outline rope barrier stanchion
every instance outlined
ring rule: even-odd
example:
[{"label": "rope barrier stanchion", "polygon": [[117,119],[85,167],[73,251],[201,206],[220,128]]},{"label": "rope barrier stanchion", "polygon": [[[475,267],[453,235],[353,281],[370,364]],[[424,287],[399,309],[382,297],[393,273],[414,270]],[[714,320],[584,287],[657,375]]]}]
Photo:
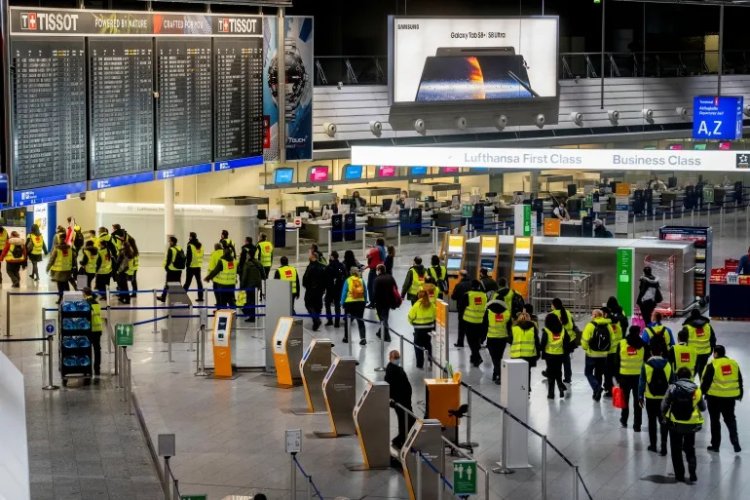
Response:
[{"label": "rope barrier stanchion", "polygon": [[154,290],[152,290],[152,297],[154,310],[153,311],[153,329],[152,333],[155,335],[158,334],[157,317],[157,292],[154,288]]},{"label": "rope barrier stanchion", "polygon": [[7,337],[11,337],[10,330],[10,313],[11,309],[10,304],[11,293],[9,291],[7,292],[6,293],[6,329],[5,336]]},{"label": "rope barrier stanchion", "polygon": [[52,355],[53,351],[53,336],[49,335],[46,339],[47,345],[47,350],[49,354],[47,358],[47,385],[41,389],[48,391],[54,390],[58,390],[59,386],[54,385],[53,380],[53,360],[54,356]]},{"label": "rope barrier stanchion", "polygon": [[380,365],[373,370],[377,372],[382,372],[386,370],[385,353],[385,340],[386,333],[389,333],[385,322],[381,322],[380,333]]}]

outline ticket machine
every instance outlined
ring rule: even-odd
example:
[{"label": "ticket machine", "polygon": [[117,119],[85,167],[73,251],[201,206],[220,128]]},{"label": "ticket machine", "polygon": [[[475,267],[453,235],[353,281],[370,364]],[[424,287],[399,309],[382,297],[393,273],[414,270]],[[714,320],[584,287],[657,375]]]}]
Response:
[{"label": "ticket machine", "polygon": [[229,379],[233,378],[232,360],[231,335],[234,326],[235,314],[235,310],[216,310],[214,317],[214,321],[212,338],[214,365],[214,378],[222,378]]},{"label": "ticket machine", "polygon": [[477,279],[479,279],[480,268],[484,268],[488,269],[488,275],[497,281],[498,276],[497,276],[499,264],[499,237],[494,235],[490,236],[480,236],[480,265],[477,269]]},{"label": "ticket machine", "polygon": [[[421,464],[423,476],[419,482],[417,476],[418,461],[427,461],[437,470],[443,473],[440,457],[443,446],[441,431],[441,422],[434,419],[417,420],[407,437],[404,445],[401,449],[399,455],[410,500],[416,500],[417,498],[430,499],[438,498],[438,483],[429,466],[425,464]],[[424,480],[424,471],[430,471],[427,476],[436,480]],[[421,453],[422,457],[417,455],[417,451]],[[421,491],[417,490],[421,484]]]},{"label": "ticket machine", "polygon": [[313,339],[304,354],[300,363],[300,371],[309,413],[326,412],[325,400],[323,389],[323,380],[330,368],[332,360],[332,348],[333,344],[330,339]]},{"label": "ticket machine", "polygon": [[274,351],[274,359],[277,378],[278,386],[284,388],[291,388],[301,385],[300,363],[303,352],[303,335],[302,320],[289,317],[282,317],[278,319],[273,339]]},{"label": "ticket machine", "polygon": [[443,246],[443,255],[445,259],[446,265],[448,285],[448,296],[452,293],[454,287],[459,281],[459,273],[464,267],[465,243],[465,235],[459,234],[452,234],[446,233]]},{"label": "ticket machine", "polygon": [[386,382],[381,381],[377,382],[370,382],[364,390],[353,411],[353,417],[360,446],[365,463],[360,465],[346,466],[351,470],[386,469],[390,466],[390,437],[389,432],[390,428],[388,424],[390,416],[390,385]]},{"label": "ticket machine", "polygon": [[517,236],[514,238],[513,259],[513,264],[511,272],[511,287],[522,296],[528,302],[528,293],[532,272],[532,264],[533,250],[532,237],[528,236]]},{"label": "ticket machine", "polygon": [[319,437],[333,438],[345,435],[353,435],[356,431],[354,424],[353,415],[356,399],[356,376],[355,369],[359,363],[355,357],[342,357],[336,356],[333,361],[323,381],[322,385],[326,407],[332,431],[328,433],[314,433]]}]

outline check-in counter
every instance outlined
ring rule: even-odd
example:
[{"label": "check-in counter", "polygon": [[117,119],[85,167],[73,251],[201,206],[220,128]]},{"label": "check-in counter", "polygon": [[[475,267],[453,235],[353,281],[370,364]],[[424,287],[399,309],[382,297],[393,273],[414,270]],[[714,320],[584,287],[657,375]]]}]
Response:
[{"label": "check-in counter", "polygon": [[[318,243],[327,243],[328,239],[328,232],[331,225],[331,219],[317,219],[304,221],[300,230],[300,237],[311,239]],[[363,228],[366,227],[366,219],[362,217],[357,217],[355,237],[353,241],[361,241],[363,237]]]},{"label": "check-in counter", "polygon": [[[296,231],[296,226],[291,223],[286,223],[286,244],[282,248],[295,248],[296,242],[294,235]],[[269,224],[259,227],[259,233],[267,236],[268,240],[274,242],[274,246],[277,248],[281,247],[277,243],[274,237],[274,229],[273,225],[267,225]]]},{"label": "check-in counter", "polygon": [[384,238],[389,239],[396,239],[398,236],[398,229],[399,219],[398,215],[379,214],[375,214],[368,217],[368,221],[367,223],[368,229],[378,233],[382,233]]}]

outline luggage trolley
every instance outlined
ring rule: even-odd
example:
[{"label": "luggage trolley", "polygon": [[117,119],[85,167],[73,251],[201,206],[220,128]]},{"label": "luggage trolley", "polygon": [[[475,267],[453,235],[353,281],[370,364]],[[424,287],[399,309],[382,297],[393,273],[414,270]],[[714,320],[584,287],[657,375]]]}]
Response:
[{"label": "luggage trolley", "polygon": [[86,384],[90,383],[92,375],[91,326],[91,305],[84,299],[82,294],[75,292],[65,293],[60,305],[61,328],[59,338],[59,367],[63,386],[67,386],[68,378],[72,376],[83,377]]}]

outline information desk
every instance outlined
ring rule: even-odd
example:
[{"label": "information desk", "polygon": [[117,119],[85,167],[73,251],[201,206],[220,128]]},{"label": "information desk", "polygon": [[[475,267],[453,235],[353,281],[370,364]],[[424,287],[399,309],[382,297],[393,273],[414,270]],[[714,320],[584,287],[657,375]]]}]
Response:
[{"label": "information desk", "polygon": [[709,303],[709,316],[712,318],[734,320],[750,320],[750,285],[711,283],[711,299]]}]

